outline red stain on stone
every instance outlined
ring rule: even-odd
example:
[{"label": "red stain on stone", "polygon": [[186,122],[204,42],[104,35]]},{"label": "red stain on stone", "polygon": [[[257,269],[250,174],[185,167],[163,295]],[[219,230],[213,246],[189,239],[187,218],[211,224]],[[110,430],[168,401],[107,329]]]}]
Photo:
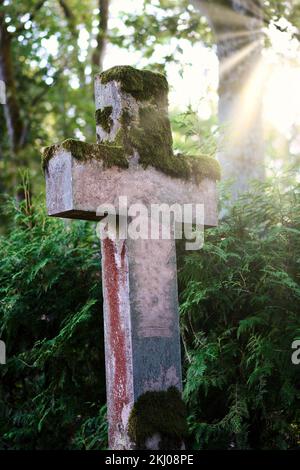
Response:
[{"label": "red stain on stone", "polygon": [[126,250],[126,246],[124,242],[121,253],[121,261],[122,267],[123,267],[125,259]]},{"label": "red stain on stone", "polygon": [[110,361],[113,361],[114,368],[109,372],[113,374],[110,386],[110,390],[113,396],[109,397],[110,407],[110,416],[109,437],[110,443],[114,442],[119,429],[122,427],[122,411],[125,405],[129,404],[130,399],[127,381],[126,334],[120,312],[120,300],[119,293],[121,288],[126,282],[126,267],[125,260],[126,248],[124,243],[121,254],[121,266],[117,266],[116,259],[119,255],[116,251],[116,245],[114,241],[107,238],[103,240],[103,248],[105,253],[103,266],[107,299],[108,313],[109,317],[108,321],[109,333],[109,347],[111,355]]}]

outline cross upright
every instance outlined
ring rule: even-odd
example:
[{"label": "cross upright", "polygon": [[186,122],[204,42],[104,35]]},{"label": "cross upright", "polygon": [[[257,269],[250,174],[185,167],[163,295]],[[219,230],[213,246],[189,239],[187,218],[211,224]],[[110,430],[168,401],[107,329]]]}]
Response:
[{"label": "cross upright", "polygon": [[[95,77],[96,124],[97,144],[90,144],[71,139],[44,149],[44,162],[48,215],[76,219],[100,221],[99,206],[113,207],[118,214],[120,197],[126,196],[128,205],[140,203],[148,207],[154,204],[178,205],[191,204],[204,204],[204,226],[215,226],[217,222],[216,180],[220,178],[218,164],[213,158],[176,156],[173,152],[167,101],[168,85],[164,76],[150,71],[143,71],[126,66],[113,68]],[[107,398],[109,430],[109,448],[114,449],[145,449],[182,448],[186,427],[181,394],[182,384],[175,239],[116,238],[108,234],[101,239]]]}]

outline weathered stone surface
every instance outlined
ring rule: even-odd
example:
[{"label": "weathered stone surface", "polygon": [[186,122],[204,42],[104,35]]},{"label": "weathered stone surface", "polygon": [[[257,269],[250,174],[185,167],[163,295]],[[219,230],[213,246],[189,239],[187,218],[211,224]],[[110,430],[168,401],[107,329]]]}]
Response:
[{"label": "weathered stone surface", "polygon": [[102,254],[102,272],[104,307],[105,356],[106,360],[106,382],[110,449],[129,449],[131,444],[127,435],[127,426],[130,412],[134,403],[134,397],[132,331],[130,304],[129,270],[126,243],[123,239],[117,242],[107,238],[101,242]]},{"label": "weathered stone surface", "polygon": [[[205,177],[215,180],[220,179],[220,168],[218,163],[215,159],[205,155],[191,156],[175,155],[173,149],[173,141],[170,123],[168,115],[167,82],[163,75],[147,71],[136,71],[129,67],[121,68],[117,67],[101,74],[95,78],[96,117],[97,138],[100,145],[112,144],[116,146],[121,145],[125,153],[125,157],[131,166],[137,164],[144,168],[151,166],[170,176],[189,180],[198,184]],[[152,85],[153,95],[148,94]],[[129,77],[133,77],[132,84]]]},{"label": "weathered stone surface", "polygon": [[[193,176],[194,165],[189,166],[174,157],[171,145],[172,139],[167,114],[167,87],[162,76],[156,79],[152,97],[148,87],[155,74],[148,72],[134,71],[130,68],[116,68],[107,74],[96,77],[95,95],[98,142],[124,149],[126,167],[107,165],[108,151],[105,158],[84,157],[82,153],[88,146],[80,145],[80,159],[74,152],[75,145],[49,147],[45,169],[48,215],[75,219],[100,220],[97,210],[100,205],[111,205],[118,214],[119,198],[126,196],[128,208],[131,204],[142,203],[150,210],[151,204],[204,204],[204,226],[215,226],[217,222],[216,172],[203,172],[201,181]],[[128,429],[131,413],[137,400],[147,392],[167,391],[174,387],[181,391],[181,365],[175,240],[112,239],[108,237],[101,240],[106,362],[106,374],[110,449],[133,449],[137,445],[129,438]],[[148,448],[158,449],[164,441],[159,432],[153,431],[153,435],[148,435],[144,445]],[[181,449],[183,444],[180,436],[176,436],[176,448]],[[128,73],[133,73],[134,82],[128,81]],[[160,134],[160,123],[163,124],[165,134]],[[164,151],[159,152],[161,143]],[[98,145],[97,153],[102,151]],[[149,126],[148,117],[153,126]]]},{"label": "weathered stone surface", "polygon": [[136,399],[147,391],[167,390],[171,385],[181,389],[181,367],[176,268],[175,240],[125,240],[113,241],[108,238],[101,241],[103,280],[105,334],[106,368],[110,448],[118,449],[127,449],[134,445],[128,440],[127,428],[130,412]]},{"label": "weathered stone surface", "polygon": [[112,124],[110,132],[106,132],[100,124],[96,124],[96,133],[98,142],[106,141],[113,142],[122,127],[122,114],[126,108],[131,114],[133,118],[138,119],[139,104],[130,94],[126,93],[121,90],[121,84],[115,81],[103,85],[101,82],[101,77],[97,76],[95,79],[95,96],[96,110],[106,108],[104,107],[112,106],[112,112],[111,114]]},{"label": "weathered stone surface", "polygon": [[158,204],[165,203],[171,205],[175,203],[184,204],[204,204],[205,226],[215,226],[217,222],[217,194],[215,181],[208,179],[203,179],[199,185],[183,179],[171,177],[151,167],[144,169],[138,165],[133,165],[126,170],[116,167],[104,168],[102,162],[97,160],[90,160],[86,162],[81,162],[72,157],[71,153],[61,149],[49,162],[46,176],[47,202],[48,214],[53,216],[91,220],[99,220],[96,214],[99,204],[111,204],[118,208],[118,197],[127,196],[129,204],[140,202],[150,208],[150,204]]}]

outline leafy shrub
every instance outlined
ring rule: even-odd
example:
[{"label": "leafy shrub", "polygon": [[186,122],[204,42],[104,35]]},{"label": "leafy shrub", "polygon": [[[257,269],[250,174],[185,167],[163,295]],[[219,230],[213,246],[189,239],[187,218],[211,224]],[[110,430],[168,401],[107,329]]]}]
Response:
[{"label": "leafy shrub", "polygon": [[207,230],[204,248],[200,252],[181,253],[180,262],[181,315],[182,333],[185,349],[185,368],[186,374],[184,396],[189,406],[189,421],[192,443],[197,448],[291,448],[300,444],[300,367],[292,364],[292,341],[300,336],[299,302],[300,298],[299,274],[300,254],[300,188],[290,176],[253,185],[252,192],[240,198],[217,228]]},{"label": "leafy shrub", "polygon": [[[106,445],[105,421],[103,407],[105,398],[101,291],[99,245],[94,233],[93,225],[81,222],[67,223],[61,220],[48,218],[40,206],[33,207],[28,199],[19,207],[13,207],[14,223],[8,236],[0,238],[1,263],[0,268],[0,336],[7,344],[7,364],[0,367],[0,447],[14,449],[100,448]],[[93,439],[89,437],[93,428]]]},{"label": "leafy shrub", "polygon": [[[291,363],[291,344],[300,334],[299,297],[300,230],[299,185],[291,178],[258,184],[251,193],[240,198],[217,228],[207,230],[205,247],[199,252],[178,251],[179,285],[182,335],[184,350],[184,395],[189,411],[190,446],[198,449],[215,448],[291,448],[299,446],[300,420],[299,401],[300,380],[299,367]],[[0,237],[0,336],[7,344],[7,365],[0,367],[0,449],[97,449],[106,447],[105,391],[99,246],[92,223],[68,222],[47,217],[37,202],[33,208],[27,197],[21,207],[12,207],[14,222],[7,236]]]}]

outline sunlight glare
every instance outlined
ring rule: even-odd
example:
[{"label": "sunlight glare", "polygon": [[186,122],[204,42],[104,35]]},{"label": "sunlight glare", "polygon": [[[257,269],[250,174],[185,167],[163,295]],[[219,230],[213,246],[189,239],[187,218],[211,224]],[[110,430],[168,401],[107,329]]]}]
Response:
[{"label": "sunlight glare", "polygon": [[228,117],[229,124],[228,135],[228,143],[231,148],[239,144],[245,137],[250,128],[254,125],[261,107],[261,101],[265,83],[268,72],[268,66],[265,60],[260,59],[254,68],[242,91],[238,96],[232,109],[232,115]]}]

